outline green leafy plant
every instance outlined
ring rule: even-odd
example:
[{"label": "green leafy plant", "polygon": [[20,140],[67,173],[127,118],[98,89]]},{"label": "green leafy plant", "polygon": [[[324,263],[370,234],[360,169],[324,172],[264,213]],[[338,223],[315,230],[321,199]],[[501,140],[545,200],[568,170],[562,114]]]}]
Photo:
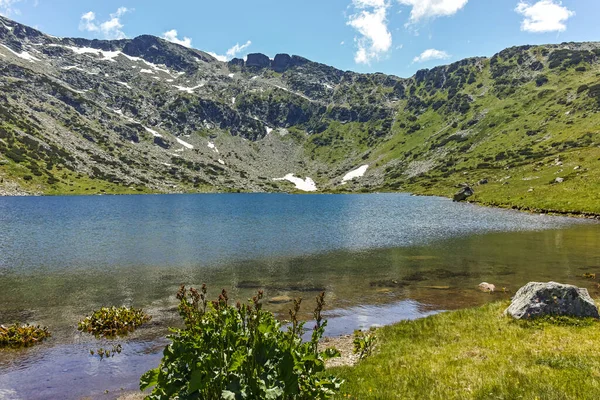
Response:
[{"label": "green leafy plant", "polygon": [[143,310],[139,309],[124,307],[103,307],[95,312],[90,316],[79,322],[78,327],[79,331],[91,333],[96,336],[108,337],[109,338],[121,335],[126,335],[145,323],[151,320],[150,316],[146,314]]},{"label": "green leafy plant", "polygon": [[372,354],[375,344],[376,340],[376,336],[375,331],[372,329],[367,332],[364,332],[359,330],[354,332],[354,338],[353,342],[354,346],[354,353],[359,355],[359,359],[362,360]]},{"label": "green leafy plant", "polygon": [[336,349],[318,350],[318,342],[323,336],[326,323],[321,314],[324,304],[324,292],[317,297],[317,304],[314,312],[315,326],[309,341],[303,341],[304,323],[297,320],[301,299],[295,300],[290,313],[291,320],[285,329],[272,313],[262,309],[263,291],[259,292],[247,305],[229,306],[227,293],[223,291],[217,301],[207,302],[207,290],[204,284],[201,290],[181,288],[176,296],[180,300],[179,311],[185,325],[185,329],[172,329],[171,344],[166,348],[159,368],[149,371],[141,377],[140,386],[142,390],[154,387],[149,399],[303,399],[324,399],[332,397],[339,390],[342,380],[325,374],[325,360],[340,355]]},{"label": "green leafy plant", "polygon": [[12,348],[29,347],[39,343],[51,336],[51,335],[47,327],[34,326],[28,325],[21,325],[16,323],[7,327],[3,325],[0,325],[0,348]]}]

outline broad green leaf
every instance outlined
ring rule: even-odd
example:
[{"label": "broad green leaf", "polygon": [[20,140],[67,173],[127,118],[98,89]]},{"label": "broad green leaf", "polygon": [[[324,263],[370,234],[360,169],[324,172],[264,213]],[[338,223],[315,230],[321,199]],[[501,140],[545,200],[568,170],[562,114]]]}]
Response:
[{"label": "broad green leaf", "polygon": [[141,376],[140,381],[140,390],[143,391],[151,387],[155,386],[158,382],[158,378],[160,371],[159,367],[148,371]]},{"label": "broad green leaf", "polygon": [[191,374],[190,380],[188,386],[188,392],[191,393],[195,392],[203,388],[203,387],[205,383],[204,377],[204,373],[200,370],[194,370]]},{"label": "broad green leaf", "polygon": [[273,387],[275,388],[270,388],[266,390],[264,399],[268,400],[276,400],[282,398],[284,393],[283,389],[279,387]]}]

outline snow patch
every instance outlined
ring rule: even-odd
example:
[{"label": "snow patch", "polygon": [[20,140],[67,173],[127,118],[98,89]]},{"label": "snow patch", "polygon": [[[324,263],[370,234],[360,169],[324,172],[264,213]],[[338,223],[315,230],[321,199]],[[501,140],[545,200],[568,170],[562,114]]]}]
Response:
[{"label": "snow patch", "polygon": [[145,130],[150,133],[155,137],[162,137],[162,135],[158,133],[158,132],[150,128],[144,126]]},{"label": "snow patch", "polygon": [[219,150],[218,150],[213,142],[209,142],[207,146],[211,149],[216,153],[218,154],[219,152]]},{"label": "snow patch", "polygon": [[230,78],[232,78],[236,75],[232,73],[227,76]]},{"label": "snow patch", "polygon": [[236,97],[232,97],[231,101],[233,106],[234,104],[235,106],[236,98]]},{"label": "snow patch", "polygon": [[274,129],[267,126],[266,129],[266,134],[269,135],[273,130]]},{"label": "snow patch", "polygon": [[178,86],[174,85],[173,88],[174,87],[180,91],[183,91],[188,93],[193,94],[194,90],[195,90],[204,86],[204,83],[202,83],[194,87],[186,87]]},{"label": "snow patch", "polygon": [[[116,62],[114,59],[121,55],[131,61],[144,63],[154,71],[160,71],[172,75],[171,71],[163,65],[157,65],[149,62],[142,58],[130,56],[120,51],[106,51],[98,49],[86,47],[65,46],[56,44],[51,44],[48,46],[55,47],[61,47],[66,48],[71,50],[77,54],[93,54],[103,56],[102,61],[107,61]],[[133,66],[132,68],[138,68]]]},{"label": "snow patch", "polygon": [[95,72],[91,72],[82,68],[79,66],[67,66],[60,68],[67,71],[73,70],[77,70],[86,73],[90,75],[96,75],[99,73]]},{"label": "snow patch", "polygon": [[3,47],[10,51],[11,53],[20,58],[26,60],[30,62],[32,62],[41,61],[27,52],[23,51],[22,53],[18,53],[14,51],[5,45],[2,45],[2,47]]},{"label": "snow patch", "polygon": [[142,69],[141,68],[140,73],[153,74],[153,71],[148,69]]},{"label": "snow patch", "polygon": [[304,180],[298,177],[295,177],[294,174],[289,174],[282,178],[275,178],[274,181],[289,181],[295,185],[296,189],[307,192],[313,192],[318,190],[315,183],[309,176]]},{"label": "snow patch", "polygon": [[117,83],[123,86],[124,86],[129,89],[133,89],[132,88],[128,83],[124,82],[117,81]]},{"label": "snow patch", "polygon": [[218,161],[221,165],[225,165],[225,163],[222,159],[218,159]]},{"label": "snow patch", "polygon": [[357,178],[363,177],[369,167],[369,165],[364,165],[354,170],[347,173],[342,179],[342,184],[348,183],[347,182]]},{"label": "snow patch", "polygon": [[185,147],[189,149],[194,149],[194,146],[176,137],[177,142]]}]

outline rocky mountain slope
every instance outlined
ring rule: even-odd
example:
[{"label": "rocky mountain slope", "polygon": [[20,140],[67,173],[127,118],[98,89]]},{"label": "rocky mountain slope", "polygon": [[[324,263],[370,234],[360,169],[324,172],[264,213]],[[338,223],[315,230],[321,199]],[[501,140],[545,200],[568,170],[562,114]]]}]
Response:
[{"label": "rocky mountain slope", "polygon": [[489,59],[474,58],[420,72],[408,79],[387,75],[346,72],[296,56],[253,54],[224,63],[201,51],[190,49],[150,36],[114,41],[55,38],[0,16],[0,192],[53,194],[224,191],[407,191],[451,195],[461,183],[476,185],[473,199],[490,204],[600,213],[600,113],[600,43],[576,43],[507,49]]}]

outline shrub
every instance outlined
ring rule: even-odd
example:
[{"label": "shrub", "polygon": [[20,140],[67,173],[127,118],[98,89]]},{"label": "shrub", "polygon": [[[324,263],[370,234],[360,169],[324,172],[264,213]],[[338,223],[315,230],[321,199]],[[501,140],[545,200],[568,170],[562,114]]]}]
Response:
[{"label": "shrub", "polygon": [[87,332],[99,336],[111,338],[120,335],[126,335],[136,329],[143,324],[151,320],[151,317],[140,309],[124,307],[104,307],[99,310],[95,311],[92,315],[87,317],[78,324],[78,331]]},{"label": "shrub", "polygon": [[7,327],[0,325],[0,348],[4,348],[7,347],[12,348],[29,347],[41,342],[42,341],[51,336],[51,335],[47,327],[34,326],[28,325],[13,324]]},{"label": "shrub", "polygon": [[543,75],[540,75],[536,80],[536,84],[538,87],[542,86],[547,83],[549,81],[547,77]]},{"label": "shrub", "polygon": [[290,312],[291,321],[285,330],[272,313],[262,310],[261,302],[263,295],[262,291],[247,305],[237,303],[236,307],[228,305],[228,295],[224,290],[217,301],[207,302],[206,287],[204,284],[200,292],[192,288],[188,292],[183,285],[176,296],[180,300],[179,311],[185,325],[185,329],[174,329],[169,337],[172,342],[164,351],[163,359],[159,368],[146,372],[139,381],[141,390],[154,386],[150,399],[271,399],[319,399],[330,398],[338,391],[342,381],[337,378],[325,375],[325,360],[340,355],[335,349],[318,350],[318,343],[323,335],[326,321],[322,319],[321,313],[324,303],[324,293],[317,297],[317,306],[314,313],[316,323],[310,340],[303,343],[304,324],[296,319],[302,300],[294,300],[294,307]]}]

